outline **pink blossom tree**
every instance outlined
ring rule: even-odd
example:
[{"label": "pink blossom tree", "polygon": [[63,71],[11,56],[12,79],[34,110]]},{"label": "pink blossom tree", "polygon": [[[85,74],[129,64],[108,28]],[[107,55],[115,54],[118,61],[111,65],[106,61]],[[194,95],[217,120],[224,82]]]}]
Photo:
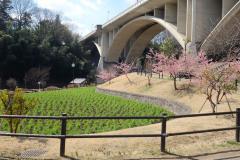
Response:
[{"label": "pink blossom tree", "polygon": [[[183,76],[190,79],[191,82],[191,79],[194,75],[196,69],[197,61],[197,57],[195,55],[184,52],[183,52],[179,59],[179,63],[181,67],[181,73],[178,74],[183,74],[182,76]],[[178,75],[180,76],[182,75]]]},{"label": "pink blossom tree", "polygon": [[198,56],[197,62],[198,62],[195,72],[196,72],[195,77],[198,83],[198,84],[202,91],[202,93],[206,95],[206,99],[199,112],[201,112],[203,108],[207,101],[210,103],[212,110],[213,113],[217,112],[217,108],[220,103],[225,96],[225,98],[228,104],[229,109],[231,110],[230,101],[229,103],[228,97],[227,95],[232,93],[232,92],[236,90],[235,81],[239,73],[238,72],[236,68],[237,63],[235,62],[225,62],[221,63],[217,62],[213,62],[210,60],[208,60],[204,52],[200,52]]},{"label": "pink blossom tree", "polygon": [[121,75],[125,75],[131,85],[133,83],[128,76],[128,75],[131,71],[133,66],[133,62],[132,64],[124,63],[119,63],[119,64],[114,66],[114,67]]},{"label": "pink blossom tree", "polygon": [[154,57],[155,64],[154,62],[153,67],[153,72],[157,73],[159,75],[159,79],[161,77],[163,78],[164,67],[165,67],[167,61],[167,57],[160,53],[156,53]]},{"label": "pink blossom tree", "polygon": [[179,74],[182,70],[182,65],[179,60],[178,60],[175,58],[169,58],[166,63],[165,67],[166,71],[171,75],[169,76],[173,79],[174,85],[174,89],[177,90],[178,90],[177,83],[177,79]]},{"label": "pink blossom tree", "polygon": [[151,80],[153,73],[154,58],[155,53],[154,52],[151,48],[150,51],[146,56],[145,65],[145,76],[147,76],[148,84],[148,86],[151,86]]},{"label": "pink blossom tree", "polygon": [[111,69],[109,70],[103,70],[99,73],[100,74],[96,76],[98,77],[104,81],[105,82],[109,82],[110,85],[112,79],[116,77],[117,74],[115,70]]}]

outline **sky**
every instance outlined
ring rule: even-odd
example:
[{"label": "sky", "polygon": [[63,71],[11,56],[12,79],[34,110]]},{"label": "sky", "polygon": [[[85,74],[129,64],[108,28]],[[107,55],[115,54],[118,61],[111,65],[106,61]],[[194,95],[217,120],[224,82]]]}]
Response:
[{"label": "sky", "polygon": [[74,32],[78,33],[83,36],[92,31],[93,31],[96,25],[105,23],[108,20],[112,18],[122,11],[124,10],[133,4],[138,0],[35,0],[38,6],[42,8],[46,8],[52,10],[57,13],[60,13],[62,17],[63,23],[69,24],[74,31]]}]

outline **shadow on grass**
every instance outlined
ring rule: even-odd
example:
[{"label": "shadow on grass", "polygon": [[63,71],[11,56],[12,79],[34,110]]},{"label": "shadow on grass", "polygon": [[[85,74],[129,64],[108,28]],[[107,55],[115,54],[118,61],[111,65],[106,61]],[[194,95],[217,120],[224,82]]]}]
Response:
[{"label": "shadow on grass", "polygon": [[[186,156],[169,152],[165,152],[164,155],[158,158],[149,158],[131,159],[125,159],[128,160],[176,160],[180,159],[189,160],[207,160],[205,159],[211,160],[210,156],[214,156],[216,157],[212,158],[214,160],[225,160],[240,159],[240,151],[239,149],[237,150],[230,150],[218,152],[209,153],[197,154],[199,155]],[[237,154],[239,155],[236,155]]]},{"label": "shadow on grass", "polygon": [[20,137],[16,137],[19,143],[24,143],[26,141],[30,141],[28,140],[35,141],[36,141],[43,144],[46,144],[48,140],[43,138],[30,138]]}]

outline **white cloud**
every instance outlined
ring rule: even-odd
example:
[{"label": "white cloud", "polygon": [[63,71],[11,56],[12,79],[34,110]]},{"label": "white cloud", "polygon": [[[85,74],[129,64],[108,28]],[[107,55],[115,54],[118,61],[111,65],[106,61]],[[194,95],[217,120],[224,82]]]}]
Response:
[{"label": "white cloud", "polygon": [[72,1],[66,0],[61,0],[61,2],[58,1],[60,0],[37,0],[37,3],[40,7],[49,9],[54,11],[57,12],[65,13],[63,14],[68,17],[77,16],[75,15],[79,16],[83,16],[84,15],[84,11],[82,6],[74,4]]},{"label": "white cloud", "polygon": [[63,22],[69,24],[70,26],[74,26],[74,30],[81,34],[85,34],[89,32],[89,26],[85,25],[82,24],[82,20],[88,15],[88,16],[91,15],[92,12],[100,10],[104,0],[35,0],[39,7],[46,8],[54,11],[58,13],[62,13],[64,18],[63,17]]},{"label": "white cloud", "polygon": [[84,35],[90,32],[91,30],[88,25],[83,24],[77,21],[69,20],[65,20],[64,23],[67,24],[70,29],[74,31],[73,32],[79,33],[80,35]]}]

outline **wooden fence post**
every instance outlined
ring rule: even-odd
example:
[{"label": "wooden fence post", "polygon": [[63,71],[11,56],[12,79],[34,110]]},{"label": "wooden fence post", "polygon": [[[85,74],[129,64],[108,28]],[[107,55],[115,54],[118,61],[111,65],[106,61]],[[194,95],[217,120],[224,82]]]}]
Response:
[{"label": "wooden fence post", "polygon": [[65,113],[62,114],[63,118],[62,120],[61,118],[61,136],[65,136],[61,138],[60,141],[60,156],[65,156],[65,147],[66,137],[65,139],[66,133],[67,121],[66,116],[67,118],[67,114]]},{"label": "wooden fence post", "polygon": [[240,128],[237,127],[240,127],[240,108],[237,108],[236,111],[236,128],[237,126],[236,133],[236,142],[240,142]]},{"label": "wooden fence post", "polygon": [[163,114],[162,123],[162,125],[161,136],[162,134],[161,139],[161,152],[165,152],[166,150],[166,140],[167,132],[166,134],[167,120],[167,114]]}]

